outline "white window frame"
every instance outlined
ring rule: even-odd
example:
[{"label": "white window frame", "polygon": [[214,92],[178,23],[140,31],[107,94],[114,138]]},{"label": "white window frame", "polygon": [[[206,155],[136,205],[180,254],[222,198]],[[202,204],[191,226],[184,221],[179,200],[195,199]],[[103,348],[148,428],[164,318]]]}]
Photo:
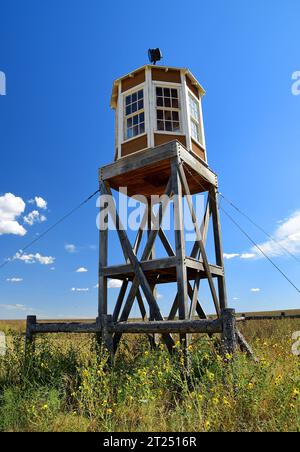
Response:
[{"label": "white window frame", "polygon": [[[202,114],[201,103],[200,101],[190,89],[187,90],[188,99],[187,99],[189,118],[189,130],[191,139],[193,140],[199,145],[203,148],[205,147],[203,130],[202,119]],[[190,97],[197,103],[199,115],[199,121],[195,120],[197,119],[193,117],[191,110],[190,101]],[[200,140],[197,140],[192,134],[192,122],[198,126],[198,130],[200,138]]]},{"label": "white window frame", "polygon": [[[152,116],[152,123],[154,126],[154,133],[170,135],[184,135],[184,128],[182,110],[182,101],[183,97],[182,88],[181,84],[169,82],[157,81],[152,81],[153,92],[152,96],[153,102],[153,107],[151,112]],[[171,131],[159,130],[157,126],[157,109],[173,111],[178,111],[179,115],[179,123],[180,129],[177,131]],[[174,88],[178,90],[178,94],[179,108],[177,109],[170,107],[162,107],[164,106],[159,107],[157,106],[156,97],[156,87],[175,89]]]},{"label": "white window frame", "polygon": [[[147,102],[147,96],[146,83],[144,82],[141,84],[137,85],[130,89],[122,93],[122,111],[120,112],[122,120],[121,143],[122,144],[143,136],[147,134],[147,111],[146,111],[148,107]],[[145,131],[142,133],[129,138],[127,138],[127,119],[141,113],[144,112],[144,123]],[[143,101],[144,105],[142,110],[138,110],[130,115],[126,116],[126,97],[135,93],[143,89]]]}]

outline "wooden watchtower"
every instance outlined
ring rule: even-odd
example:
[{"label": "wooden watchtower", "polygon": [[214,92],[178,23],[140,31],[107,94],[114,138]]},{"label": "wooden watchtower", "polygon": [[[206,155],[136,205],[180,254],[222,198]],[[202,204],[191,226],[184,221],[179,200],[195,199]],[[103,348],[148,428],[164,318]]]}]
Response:
[{"label": "wooden watchtower", "polygon": [[[183,347],[187,346],[193,333],[221,334],[224,352],[234,353],[238,343],[249,355],[253,356],[251,349],[237,328],[234,310],[228,308],[226,290],[218,200],[218,180],[216,175],[208,166],[201,104],[204,90],[188,69],[148,65],[138,69],[114,82],[111,103],[116,112],[115,161],[99,169],[100,213],[99,230],[100,234],[98,315],[94,323],[53,323],[37,322],[35,315],[27,317],[26,344],[33,344],[35,335],[45,333],[95,333],[111,354],[116,352],[123,333],[146,333],[149,337],[151,344],[155,345],[155,334],[160,334],[169,351],[173,352],[175,332],[179,334]],[[138,198],[144,207],[135,239],[130,239],[132,232],[125,228],[113,197],[113,192],[123,192],[125,187],[128,199]],[[116,246],[109,252],[111,229],[108,225],[109,216],[115,227],[124,261],[111,264],[110,259],[116,252]],[[202,301],[202,282],[207,280],[215,313],[213,318],[207,318]],[[110,314],[108,307],[108,283],[110,279],[118,280],[120,291]],[[193,196],[206,195],[206,203],[201,216],[195,208]],[[141,315],[142,321],[128,321],[136,299]],[[167,284],[171,285],[167,300],[160,300],[157,287]],[[188,240],[185,225],[187,214],[192,221],[193,241]],[[208,243],[209,234],[213,240],[213,257],[209,260]],[[172,204],[171,215],[168,231],[163,221]],[[171,305],[166,314],[166,303]]]},{"label": "wooden watchtower", "polygon": [[[228,310],[218,202],[218,177],[208,166],[201,104],[204,90],[189,70],[180,68],[146,65],[115,81],[113,87],[111,105],[115,110],[116,119],[115,144],[115,162],[99,169],[100,193],[102,197],[112,196],[112,190],[118,192],[125,186],[129,197],[142,196],[145,201],[145,212],[134,242],[130,238],[123,225],[114,203],[101,204],[101,226],[106,224],[110,215],[115,225],[124,259],[123,263],[111,265],[108,261],[109,230],[104,227],[100,228],[99,302],[99,321],[105,331],[110,333],[103,340],[116,351],[123,332],[129,332],[153,334],[161,332],[163,341],[171,352],[174,345],[173,333],[179,333],[183,344],[189,343],[191,333],[221,333],[226,351],[234,352],[238,339],[242,340],[235,327],[234,310]],[[207,280],[216,316],[214,320],[207,318],[199,297],[201,280]],[[162,303],[157,295],[157,286],[173,282],[174,293],[170,295],[171,307],[168,315],[163,315]],[[119,295],[114,304],[112,316],[108,316],[108,282],[110,278],[120,280],[121,284]],[[184,216],[188,213],[191,217],[194,228],[195,239],[189,253],[184,224]],[[197,218],[193,202],[193,194],[206,194],[206,207],[201,218]],[[169,204],[173,204],[172,232],[167,234],[163,228],[163,219]],[[206,243],[211,223],[214,241],[214,263],[209,262]],[[135,299],[138,304],[143,321],[128,321]],[[158,257],[155,252],[155,245],[158,240],[163,247],[166,256]],[[154,209],[150,198],[161,197]],[[140,250],[144,233],[147,237],[145,247]],[[174,242],[169,238],[172,234]]]}]

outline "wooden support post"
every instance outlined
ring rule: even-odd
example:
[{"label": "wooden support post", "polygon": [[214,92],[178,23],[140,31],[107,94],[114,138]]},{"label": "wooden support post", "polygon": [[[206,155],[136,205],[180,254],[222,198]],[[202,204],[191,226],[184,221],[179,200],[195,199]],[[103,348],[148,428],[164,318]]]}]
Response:
[{"label": "wooden support post", "polygon": [[101,325],[102,333],[101,337],[102,341],[102,346],[105,352],[108,353],[108,364],[113,366],[114,358],[113,333],[113,320],[111,315],[109,315],[103,314],[100,320],[101,320]]},{"label": "wooden support post", "polygon": [[226,356],[226,354],[233,355],[237,352],[237,334],[235,314],[235,310],[227,308],[222,310],[222,329],[223,327],[222,336],[222,343],[223,355]]},{"label": "wooden support post", "polygon": [[[176,255],[177,260],[176,269],[177,273],[178,307],[179,320],[187,320],[189,316],[188,297],[188,284],[186,262],[185,232],[184,225],[183,199],[182,186],[178,171],[178,159],[176,158],[171,161],[172,186],[174,197],[174,220]],[[180,341],[184,351],[186,368],[189,370],[190,364],[187,350],[190,340],[190,335],[186,334],[180,334]]]},{"label": "wooden support post", "polygon": [[[107,205],[106,202],[100,211],[99,250],[99,267],[98,290],[98,315],[101,320],[102,315],[107,314],[107,277],[102,276],[101,272],[102,268],[107,266],[108,248],[108,218]],[[104,196],[105,194],[102,189],[102,185],[100,183],[100,195]]]},{"label": "wooden support post", "polygon": [[[211,201],[212,216],[215,245],[216,260],[216,264],[224,269],[224,263],[223,250],[221,236],[221,225],[220,220],[219,207],[217,193],[217,188],[211,188],[209,194]],[[222,276],[218,276],[218,286],[219,298],[221,310],[227,308],[227,295],[225,278],[225,274]]]},{"label": "wooden support post", "polygon": [[26,358],[29,354],[34,352],[35,350],[34,330],[34,328],[36,325],[36,316],[27,316],[26,328],[25,343],[25,356]]}]

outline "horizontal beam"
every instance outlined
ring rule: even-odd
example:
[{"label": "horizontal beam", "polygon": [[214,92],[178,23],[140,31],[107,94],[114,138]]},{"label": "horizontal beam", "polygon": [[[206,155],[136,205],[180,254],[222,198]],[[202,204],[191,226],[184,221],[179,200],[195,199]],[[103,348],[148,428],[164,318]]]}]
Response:
[{"label": "horizontal beam", "polygon": [[101,328],[99,324],[95,323],[37,323],[30,326],[30,331],[32,334],[43,333],[93,333],[100,332]]},{"label": "horizontal beam", "polygon": [[171,333],[222,333],[222,323],[220,319],[214,320],[208,320],[187,320],[165,321],[136,322],[121,322],[114,325],[113,330],[124,333]]},{"label": "horizontal beam", "polygon": [[274,315],[276,316],[268,315],[264,315],[262,316],[247,316],[241,317],[242,322],[243,321],[260,320],[273,320],[296,319],[300,319],[300,315]]},{"label": "horizontal beam", "polygon": [[[163,321],[139,322],[129,321],[125,322],[113,323],[107,328],[110,333],[163,333],[222,333],[222,323],[220,319],[210,320],[185,320]],[[51,333],[97,333],[101,332],[101,327],[100,323],[37,323],[30,326],[30,334]]]}]

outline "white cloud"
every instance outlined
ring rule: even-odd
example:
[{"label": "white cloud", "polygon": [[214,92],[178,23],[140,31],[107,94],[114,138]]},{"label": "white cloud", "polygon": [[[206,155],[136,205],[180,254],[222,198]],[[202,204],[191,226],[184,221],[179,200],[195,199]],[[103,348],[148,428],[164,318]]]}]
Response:
[{"label": "white cloud", "polygon": [[84,267],[81,267],[77,269],[76,272],[79,273],[84,273],[88,272],[88,269]]},{"label": "white cloud", "polygon": [[34,199],[34,201],[36,204],[38,208],[46,210],[47,208],[47,201],[45,201],[42,197],[36,196]]},{"label": "white cloud", "polygon": [[229,260],[233,259],[240,256],[238,253],[224,253],[223,255],[224,259]]},{"label": "white cloud", "polygon": [[74,292],[88,292],[89,290],[89,288],[76,288],[75,287],[71,288],[71,291]]},{"label": "white cloud", "polygon": [[261,291],[261,289],[259,288],[251,288],[251,292],[256,293]]},{"label": "white cloud", "polygon": [[[271,239],[259,244],[259,246],[265,254],[266,253],[270,257],[277,257],[287,255],[286,251],[284,249],[293,254],[300,254],[300,211],[295,211],[290,217],[286,219],[280,224],[272,235],[275,240],[271,240]],[[244,258],[262,258],[263,256],[261,252],[254,246],[249,253],[244,253]]]},{"label": "white cloud", "polygon": [[22,304],[0,304],[0,308],[2,308],[8,310],[13,310],[29,312],[35,311],[33,309],[26,306]]},{"label": "white cloud", "polygon": [[65,247],[64,247],[67,252],[71,253],[75,253],[76,251],[76,246],[73,244],[66,244]]},{"label": "white cloud", "polygon": [[24,212],[26,205],[22,198],[18,197],[11,193],[7,193],[0,197],[0,235],[7,234],[12,234],[16,235],[23,236],[27,233],[26,229],[17,221],[17,218]]},{"label": "white cloud", "polygon": [[111,289],[120,288],[122,285],[122,281],[120,280],[114,279],[110,279],[108,282],[108,288]]},{"label": "white cloud", "polygon": [[238,297],[234,297],[233,299],[234,301],[238,301],[240,299]]},{"label": "white cloud", "polygon": [[51,265],[55,262],[55,257],[49,256],[43,256],[39,253],[33,254],[26,254],[21,252],[17,252],[13,259],[14,260],[19,260],[24,262],[28,264],[40,263],[42,265]]},{"label": "white cloud", "polygon": [[99,287],[99,284],[98,283],[93,287],[96,289],[100,288]]},{"label": "white cloud", "polygon": [[254,253],[242,253],[240,256],[241,259],[251,259],[255,257],[257,255]]},{"label": "white cloud", "polygon": [[35,210],[31,212],[26,216],[24,216],[24,219],[25,223],[31,226],[35,223],[41,223],[46,221],[48,219],[43,215],[41,215],[39,211]]},{"label": "white cloud", "polygon": [[13,278],[7,278],[6,281],[12,283],[18,283],[23,281],[23,278],[11,277]]}]

